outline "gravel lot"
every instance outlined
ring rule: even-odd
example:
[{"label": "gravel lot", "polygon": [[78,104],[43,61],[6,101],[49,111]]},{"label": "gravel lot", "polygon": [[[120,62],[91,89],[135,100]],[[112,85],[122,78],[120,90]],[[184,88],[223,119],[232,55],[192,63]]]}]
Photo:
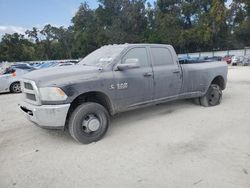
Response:
[{"label": "gravel lot", "polygon": [[189,187],[250,188],[250,67],[230,67],[228,85],[221,105],[216,107],[208,108],[197,106],[188,101],[180,101],[151,107],[121,114],[113,118],[111,126],[105,138],[99,142],[88,145],[82,145],[74,141],[67,132],[42,130],[28,122],[19,110],[17,105],[21,95],[0,94],[0,187],[77,187],[159,187]]}]

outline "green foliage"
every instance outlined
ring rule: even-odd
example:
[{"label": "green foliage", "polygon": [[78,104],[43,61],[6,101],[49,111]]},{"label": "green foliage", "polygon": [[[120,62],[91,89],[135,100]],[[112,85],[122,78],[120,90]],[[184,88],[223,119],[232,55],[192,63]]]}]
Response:
[{"label": "green foliage", "polygon": [[[237,1],[235,3],[237,8],[235,13],[238,17],[237,18],[237,24],[234,29],[236,39],[242,44],[246,46],[250,46],[250,1],[248,0],[242,0],[241,2]],[[242,6],[242,2],[243,1],[244,6]]]},{"label": "green foliage", "polygon": [[13,61],[57,59],[78,58],[83,57],[97,48],[103,45],[109,44],[132,43],[163,43],[172,44],[179,53],[193,52],[196,51],[232,49],[246,46],[250,46],[250,0],[233,0],[229,8],[225,4],[226,0],[156,0],[153,6],[145,0],[99,0],[99,6],[94,10],[89,7],[87,3],[82,3],[72,20],[72,26],[67,28],[59,27],[55,27],[48,24],[41,29],[35,28],[26,31],[25,36],[16,33],[11,35],[7,34],[3,36],[0,42],[0,61]]},{"label": "green foliage", "polygon": [[5,61],[14,61],[29,60],[34,58],[35,52],[34,44],[29,41],[26,39],[25,39],[23,35],[20,35],[16,33],[12,34],[14,35],[7,34],[3,36],[0,47],[0,60]]}]

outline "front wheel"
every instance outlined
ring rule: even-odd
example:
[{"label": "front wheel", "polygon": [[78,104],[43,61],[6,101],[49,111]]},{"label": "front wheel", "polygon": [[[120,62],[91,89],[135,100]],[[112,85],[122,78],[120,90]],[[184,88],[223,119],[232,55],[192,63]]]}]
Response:
[{"label": "front wheel", "polygon": [[10,92],[13,93],[20,93],[21,91],[21,87],[19,82],[15,82],[11,84],[10,88]]},{"label": "front wheel", "polygon": [[206,107],[219,105],[221,103],[222,97],[222,91],[220,87],[216,84],[211,84],[205,96],[201,97],[200,99],[200,103],[201,105]]},{"label": "front wheel", "polygon": [[109,115],[106,109],[101,105],[97,103],[87,102],[77,107],[73,112],[70,118],[69,123],[69,132],[70,134],[73,138],[81,143],[86,144],[100,140],[104,136],[107,131],[109,124]]}]

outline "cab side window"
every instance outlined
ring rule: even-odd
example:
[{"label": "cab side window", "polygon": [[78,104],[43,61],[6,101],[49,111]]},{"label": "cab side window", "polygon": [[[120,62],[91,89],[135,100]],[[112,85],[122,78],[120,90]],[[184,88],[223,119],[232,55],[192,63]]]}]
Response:
[{"label": "cab side window", "polygon": [[[126,55],[123,57],[122,62],[123,64],[129,62],[137,62],[140,67],[145,67],[149,66],[149,64],[147,54],[146,48],[142,48],[144,47],[140,48],[134,48],[128,51]],[[129,61],[130,60],[132,61]]]},{"label": "cab side window", "polygon": [[166,48],[158,47],[151,47],[151,51],[153,60],[154,66],[171,65],[174,65],[174,63],[170,50]]}]

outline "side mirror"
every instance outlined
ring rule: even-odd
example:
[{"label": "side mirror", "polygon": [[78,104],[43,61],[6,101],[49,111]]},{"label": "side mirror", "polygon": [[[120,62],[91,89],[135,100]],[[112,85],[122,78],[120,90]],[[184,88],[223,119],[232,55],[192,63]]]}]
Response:
[{"label": "side mirror", "polygon": [[122,71],[126,70],[131,69],[139,68],[140,67],[139,64],[139,60],[137,59],[126,59],[125,62],[126,63],[120,64],[117,65],[117,70]]}]

